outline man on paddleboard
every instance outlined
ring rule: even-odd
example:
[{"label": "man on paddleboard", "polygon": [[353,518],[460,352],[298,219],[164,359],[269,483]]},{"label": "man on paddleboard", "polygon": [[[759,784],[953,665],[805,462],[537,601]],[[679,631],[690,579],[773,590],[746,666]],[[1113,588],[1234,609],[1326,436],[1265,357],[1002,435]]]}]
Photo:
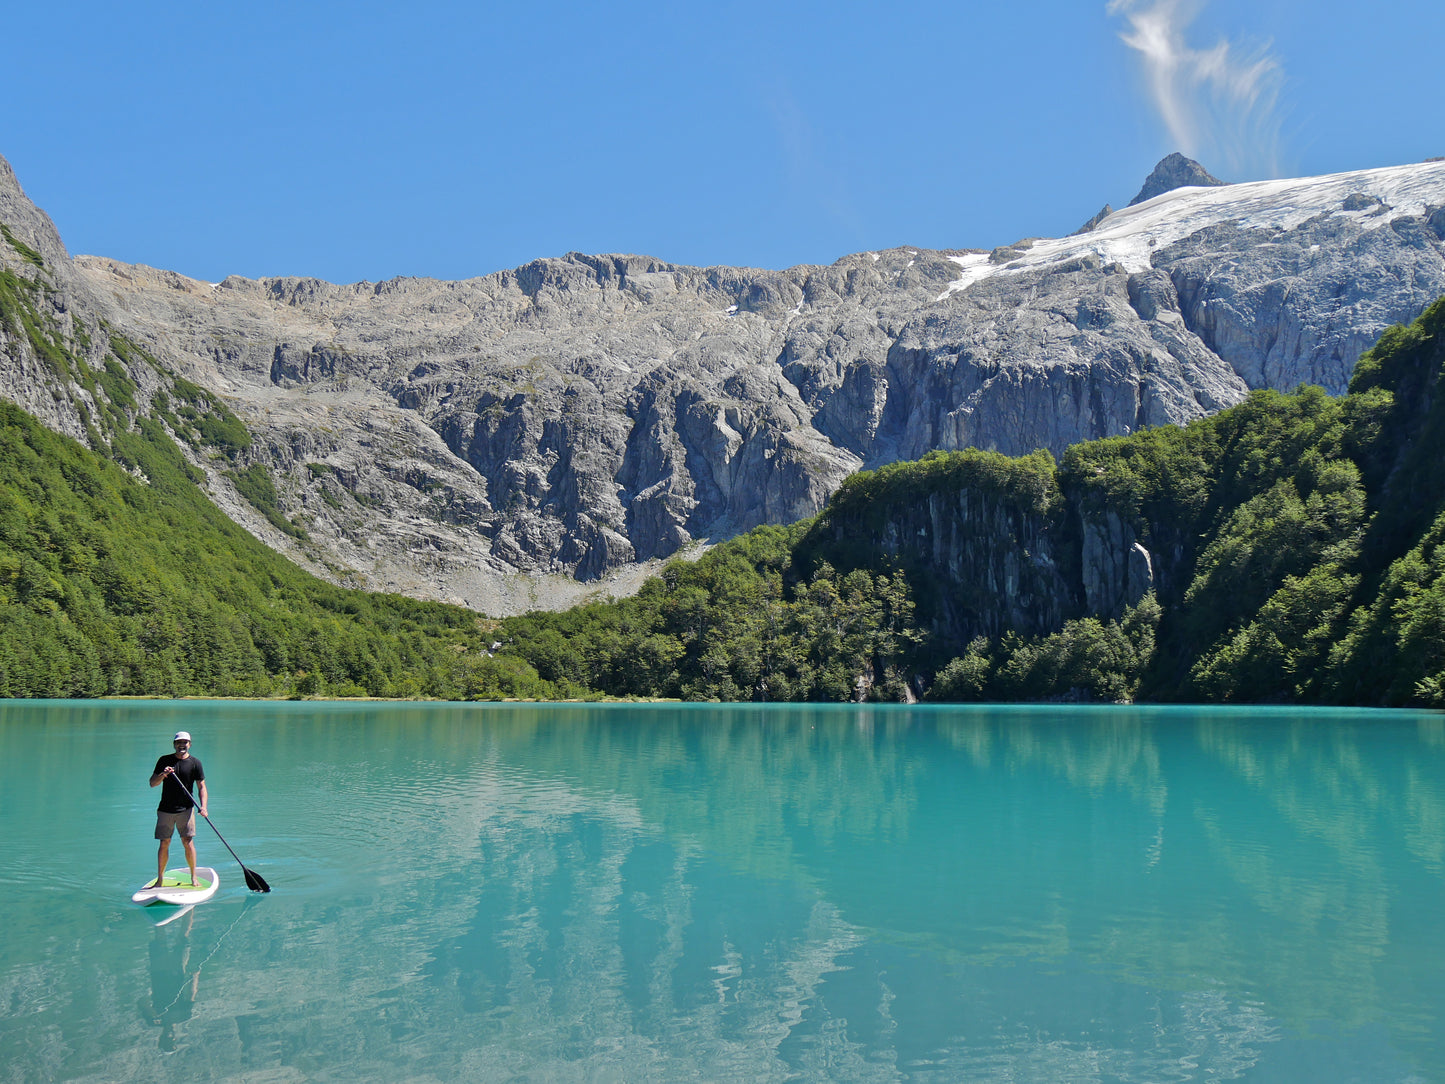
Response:
[{"label": "man on paddleboard", "polygon": [[163,785],[158,807],[155,837],[158,841],[158,875],[153,887],[160,887],[166,870],[172,833],[178,831],[182,841],[191,876],[191,885],[196,885],[195,816],[196,805],[190,798],[194,795],[202,817],[207,815],[207,793],[204,771],[200,761],[190,754],[191,736],[187,731],[178,731],[173,738],[174,753],[161,756],[157,761],[149,783],[151,787]]}]

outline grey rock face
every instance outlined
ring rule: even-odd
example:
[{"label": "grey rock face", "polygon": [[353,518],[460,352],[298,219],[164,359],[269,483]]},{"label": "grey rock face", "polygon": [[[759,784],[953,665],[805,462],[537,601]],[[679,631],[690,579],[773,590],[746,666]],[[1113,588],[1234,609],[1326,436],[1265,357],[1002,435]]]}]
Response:
[{"label": "grey rock face", "polygon": [[[816,524],[810,537],[823,553],[840,544],[869,551],[926,574],[926,582],[948,586],[929,595],[926,605],[933,633],[949,643],[964,644],[976,636],[996,638],[1010,631],[1023,635],[1044,635],[1058,630],[1067,620],[1090,616],[1117,621],[1150,591],[1164,587],[1155,569],[1178,557],[1170,553],[1152,554],[1115,510],[1098,508],[1080,492],[1054,494],[1060,503],[1046,510],[982,481],[933,488],[924,502],[896,503],[885,496],[886,514],[880,517],[868,509],[831,507]],[[1161,539],[1168,534],[1151,526],[1151,534]]]},{"label": "grey rock face", "polygon": [[[867,461],[917,458],[935,448],[950,450],[972,446],[1019,455],[1043,446],[1058,454],[1072,442],[1132,431],[1140,426],[1179,423],[1241,400],[1249,388],[1179,320],[1143,319],[1130,303],[1130,277],[1118,263],[1102,268],[1096,259],[1088,258],[1050,268],[980,281],[943,309],[924,312],[903,326],[887,354],[889,397],[872,447],[856,449]],[[1017,303],[1021,292],[1031,298],[1028,304]]]},{"label": "grey rock face", "polygon": [[1155,586],[1153,557],[1137,538],[1134,531],[1111,510],[1098,518],[1080,517],[1082,528],[1081,563],[1085,605],[1081,612],[1117,620]]},{"label": "grey rock face", "polygon": [[[265,541],[340,582],[462,602],[493,613],[572,603],[597,592],[628,591],[657,560],[762,523],[791,521],[815,513],[849,472],[934,450],[975,446],[1017,454],[1194,418],[1240,401],[1252,387],[1344,386],[1356,357],[1389,324],[1411,318],[1445,289],[1445,164],[1428,164],[1297,181],[1176,189],[1108,216],[1080,237],[1029,240],[991,252],[897,248],[784,271],[686,267],[643,256],[571,254],[462,283],[415,279],[341,285],[297,278],[206,282],[90,256],[69,260],[47,219],[0,173],[0,215],[16,237],[43,252],[58,301],[90,328],[104,319],[184,377],[222,397],[256,436],[248,456],[273,470],[283,511],[305,525],[312,541],[301,544],[270,527],[209,467],[214,498]],[[82,439],[74,387],[63,387],[28,361],[24,344],[5,342],[0,392]],[[1127,541],[1118,538],[1112,573],[1096,561],[1099,598],[1135,595]],[[0,244],[0,259],[25,272],[18,250]]]},{"label": "grey rock face", "polygon": [[1227,183],[1215,177],[1196,161],[1176,152],[1167,156],[1159,162],[1144,183],[1139,192],[1128,205],[1132,207],[1169,191],[1183,187],[1205,187],[1222,186]]},{"label": "grey rock face", "polygon": [[1206,346],[1252,388],[1270,387],[1290,391],[1302,383],[1318,384],[1335,395],[1344,392],[1355,360],[1391,324],[1411,321],[1422,310],[1422,302],[1445,293],[1440,238],[1421,215],[1403,215],[1380,229],[1369,228],[1365,216],[1319,214],[1291,229],[1246,229],[1227,222],[1199,232],[1156,253],[1155,266],[1169,276],[1182,318]]},{"label": "grey rock face", "polygon": [[1080,549],[1060,527],[1060,520],[983,486],[967,485],[931,491],[926,501],[890,508],[880,529],[869,524],[870,517],[832,507],[814,528],[814,538],[826,553],[828,546],[860,542],[891,559],[925,571],[950,589],[929,597],[933,631],[946,639],[964,643],[975,636],[998,637],[1011,630],[1024,635],[1041,635],[1058,629],[1066,619],[1079,614]]},{"label": "grey rock face", "polygon": [[68,263],[69,256],[52,221],[26,197],[11,166],[4,158],[0,156],[0,222],[5,226],[5,252],[0,257],[7,266],[17,267],[25,262],[23,250],[14,245],[16,241],[36,253],[44,264],[56,266]]},{"label": "grey rock face", "polygon": [[[57,314],[65,314],[74,306],[74,295],[46,269],[69,267],[70,259],[51,220],[25,196],[8,162],[0,156],[0,268],[24,282],[43,282],[44,288],[35,290],[36,301]],[[84,441],[84,426],[75,397],[55,393],[53,376],[17,322],[8,320],[0,324],[0,396],[22,407],[52,429]]]}]

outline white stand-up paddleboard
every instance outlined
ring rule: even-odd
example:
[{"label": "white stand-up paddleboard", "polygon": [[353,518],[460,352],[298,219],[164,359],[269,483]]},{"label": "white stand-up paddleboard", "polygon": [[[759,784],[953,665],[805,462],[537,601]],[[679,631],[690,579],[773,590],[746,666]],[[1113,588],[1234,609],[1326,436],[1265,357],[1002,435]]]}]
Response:
[{"label": "white stand-up paddleboard", "polygon": [[197,866],[195,882],[192,886],[189,868],[183,867],[166,871],[160,885],[153,888],[150,882],[132,895],[132,901],[141,904],[193,905],[211,898],[219,888],[219,878],[214,868]]}]

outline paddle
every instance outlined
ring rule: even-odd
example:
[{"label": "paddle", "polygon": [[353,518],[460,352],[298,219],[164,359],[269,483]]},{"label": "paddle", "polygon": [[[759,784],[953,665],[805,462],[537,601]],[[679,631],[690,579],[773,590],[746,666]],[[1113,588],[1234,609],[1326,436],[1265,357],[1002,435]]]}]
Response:
[{"label": "paddle", "polygon": [[[201,814],[229,852],[241,867],[247,887],[254,892],[268,893],[272,890],[265,879],[245,866],[212,822],[208,816]],[[199,811],[199,805],[190,791],[182,781],[172,773],[172,777]]]}]

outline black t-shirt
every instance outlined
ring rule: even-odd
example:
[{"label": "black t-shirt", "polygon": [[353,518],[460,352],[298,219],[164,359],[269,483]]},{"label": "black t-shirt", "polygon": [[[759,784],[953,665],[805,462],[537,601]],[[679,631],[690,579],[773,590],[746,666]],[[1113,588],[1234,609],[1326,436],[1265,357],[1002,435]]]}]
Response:
[{"label": "black t-shirt", "polygon": [[167,754],[159,757],[152,775],[159,773],[167,766],[175,768],[176,776],[167,775],[161,784],[162,790],[157,812],[180,813],[192,808],[194,804],[176,780],[177,775],[193,795],[197,794],[197,784],[206,778],[200,761],[193,755],[182,759],[173,754]]}]

